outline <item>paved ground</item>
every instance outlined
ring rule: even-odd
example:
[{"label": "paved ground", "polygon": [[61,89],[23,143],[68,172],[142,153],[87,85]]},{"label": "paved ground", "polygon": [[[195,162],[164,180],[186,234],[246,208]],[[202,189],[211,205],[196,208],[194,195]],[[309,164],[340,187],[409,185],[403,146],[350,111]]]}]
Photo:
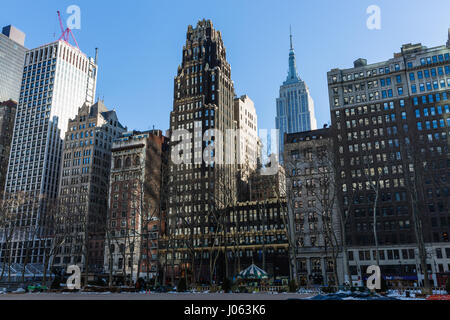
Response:
[{"label": "paved ground", "polygon": [[200,300],[253,300],[276,300],[299,299],[311,297],[311,294],[293,294],[289,293],[277,294],[264,294],[260,293],[250,294],[242,294],[238,293],[234,294],[214,293],[209,294],[203,293],[152,293],[148,294],[130,293],[115,294],[87,293],[37,293],[33,294],[0,294],[0,300]]}]

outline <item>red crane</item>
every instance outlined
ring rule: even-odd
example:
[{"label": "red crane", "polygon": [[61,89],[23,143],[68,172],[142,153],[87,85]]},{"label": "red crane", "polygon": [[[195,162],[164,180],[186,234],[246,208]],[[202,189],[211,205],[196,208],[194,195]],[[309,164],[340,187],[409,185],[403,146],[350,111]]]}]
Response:
[{"label": "red crane", "polygon": [[68,26],[65,30],[64,28],[61,16],[60,11],[57,11],[59,21],[62,34],[59,40],[63,40],[68,43],[70,44],[69,41],[69,36],[71,36],[77,48],[79,49],[79,47],[75,37],[71,29]]}]

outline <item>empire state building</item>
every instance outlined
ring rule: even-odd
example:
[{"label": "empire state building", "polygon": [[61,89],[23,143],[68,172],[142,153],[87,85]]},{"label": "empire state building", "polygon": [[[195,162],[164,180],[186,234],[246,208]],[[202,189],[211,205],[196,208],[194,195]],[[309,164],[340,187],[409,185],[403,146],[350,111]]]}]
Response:
[{"label": "empire state building", "polygon": [[284,141],[284,133],[291,133],[315,130],[317,127],[314,111],[314,103],[307,85],[300,77],[297,70],[295,52],[294,53],[292,33],[290,33],[290,40],[289,67],[287,78],[281,86],[279,96],[276,102],[277,106],[276,127],[279,131],[279,158],[281,163],[283,161]]}]

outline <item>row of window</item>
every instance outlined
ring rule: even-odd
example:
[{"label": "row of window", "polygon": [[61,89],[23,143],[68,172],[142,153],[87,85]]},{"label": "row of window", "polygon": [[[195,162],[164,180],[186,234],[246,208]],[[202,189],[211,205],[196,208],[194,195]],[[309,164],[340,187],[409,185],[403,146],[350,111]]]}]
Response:
[{"label": "row of window", "polygon": [[[427,84],[421,83],[419,85],[419,91],[422,92],[428,91],[437,90],[440,88],[446,88],[446,83],[444,79],[443,79],[438,82],[439,81],[433,81],[433,83],[429,82],[425,83]],[[418,92],[416,84],[412,84],[411,87],[411,91],[413,94]],[[447,81],[447,86],[450,87],[450,78],[448,78]]]},{"label": "row of window", "polygon": [[[444,76],[444,68],[445,68],[445,74],[450,74],[450,66],[446,66],[444,67],[432,68],[432,69],[421,71],[417,71],[417,79],[420,79],[440,76]],[[416,79],[416,73],[412,72],[408,74],[411,81],[415,81]]]},{"label": "row of window", "polygon": [[[364,74],[364,71],[346,74],[342,76],[342,80],[345,81],[357,80],[357,79],[365,77],[365,76],[370,77],[375,76],[378,74],[388,74],[392,71],[390,66],[385,67],[381,67],[377,69],[367,70]],[[421,66],[440,62],[449,61],[450,59],[449,53],[445,53],[424,58],[421,58],[420,61]],[[400,71],[400,64],[397,63],[393,65],[394,71]],[[338,79],[336,74],[331,77],[331,83],[336,83]],[[407,68],[410,69],[414,68],[413,62],[407,62]]]}]

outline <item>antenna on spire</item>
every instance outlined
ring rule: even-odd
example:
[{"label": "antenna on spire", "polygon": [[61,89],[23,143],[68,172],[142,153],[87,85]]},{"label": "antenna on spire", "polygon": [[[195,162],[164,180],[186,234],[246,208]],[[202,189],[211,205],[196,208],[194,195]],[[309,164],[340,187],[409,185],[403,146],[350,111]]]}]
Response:
[{"label": "antenna on spire", "polygon": [[291,24],[290,26],[290,49],[293,50],[293,42],[292,31]]}]

